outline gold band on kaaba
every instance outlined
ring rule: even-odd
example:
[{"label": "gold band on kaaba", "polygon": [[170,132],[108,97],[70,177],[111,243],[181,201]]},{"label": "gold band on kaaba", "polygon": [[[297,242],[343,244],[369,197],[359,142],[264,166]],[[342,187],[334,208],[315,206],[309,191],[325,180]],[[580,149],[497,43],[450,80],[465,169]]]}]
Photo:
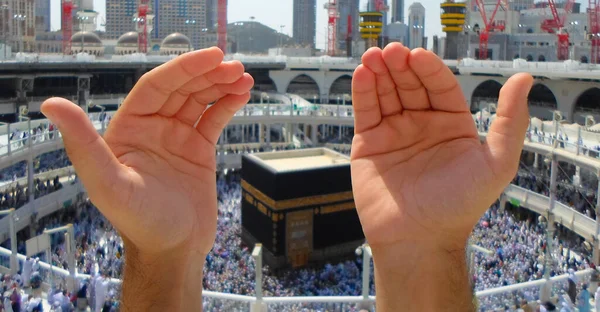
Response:
[{"label": "gold band on kaaba", "polygon": [[349,191],[331,194],[311,196],[300,198],[276,201],[266,195],[244,180],[242,180],[241,185],[243,190],[249,193],[257,199],[265,204],[273,210],[282,210],[310,206],[314,206],[338,202],[353,200],[353,195],[352,191]]}]

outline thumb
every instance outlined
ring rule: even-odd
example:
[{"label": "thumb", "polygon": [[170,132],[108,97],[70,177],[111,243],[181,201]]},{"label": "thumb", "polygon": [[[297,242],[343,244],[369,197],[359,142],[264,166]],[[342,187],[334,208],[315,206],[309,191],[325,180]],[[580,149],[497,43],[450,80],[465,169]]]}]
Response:
[{"label": "thumb", "polygon": [[83,110],[75,104],[65,99],[59,98],[52,98],[47,100],[42,104],[41,109],[42,113],[53,123],[57,125],[62,136],[65,148],[69,157],[75,168],[77,174],[83,183],[90,197],[97,205],[99,204],[96,200],[102,201],[102,197],[106,197],[107,192],[110,193],[112,188],[114,189],[115,182],[120,168],[120,164],[104,140],[98,133]]},{"label": "thumb", "polygon": [[492,172],[502,178],[502,183],[508,183],[514,176],[517,170],[525,138],[525,133],[529,125],[528,96],[533,83],[533,79],[531,75],[522,73],[513,76],[505,83],[500,92],[496,114],[496,117],[492,124],[488,133],[485,146],[488,158],[492,167]]}]

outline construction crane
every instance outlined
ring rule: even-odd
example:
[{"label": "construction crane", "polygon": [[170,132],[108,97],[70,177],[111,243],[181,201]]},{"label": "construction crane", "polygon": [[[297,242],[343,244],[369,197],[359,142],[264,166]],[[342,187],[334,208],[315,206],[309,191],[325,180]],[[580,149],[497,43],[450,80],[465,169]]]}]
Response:
[{"label": "construction crane", "polygon": [[389,7],[386,5],[384,0],[375,0],[375,10],[378,12],[387,12],[389,11]]},{"label": "construction crane", "polygon": [[347,17],[347,24],[346,43],[346,53],[348,58],[352,57],[352,31],[353,27],[352,22],[352,16],[349,14]]},{"label": "construction crane", "polygon": [[336,56],[337,36],[337,24],[339,17],[338,9],[337,5],[336,0],[328,0],[330,1],[323,6],[328,12],[328,28],[327,51],[327,55],[332,56]]},{"label": "construction crane", "polygon": [[596,64],[600,63],[600,0],[589,0],[588,13],[589,27],[588,31],[589,33],[588,35],[590,39],[591,43],[591,50],[590,61],[592,64]]},{"label": "construction crane", "polygon": [[62,20],[61,24],[63,40],[62,38],[62,46],[63,54],[67,55],[71,55],[71,40],[73,28],[73,15],[74,5],[71,0],[63,0],[62,5]]},{"label": "construction crane", "polygon": [[138,25],[137,24],[138,36],[138,53],[147,53],[148,41],[148,36],[147,17],[149,9],[149,0],[140,0],[138,7],[138,17],[137,21]]},{"label": "construction crane", "polygon": [[565,60],[569,58],[569,34],[563,29],[566,18],[566,16],[571,10],[575,1],[576,0],[566,0],[563,9],[564,11],[562,15],[560,15],[556,6],[555,0],[547,0],[553,18],[549,19],[543,20],[541,25],[541,29],[549,33],[553,33],[557,34],[558,43],[557,56],[558,60]]},{"label": "construction crane", "polygon": [[227,52],[227,0],[218,0],[218,24],[217,28],[218,42],[218,46],[223,52],[225,55]]},{"label": "construction crane", "polygon": [[500,21],[496,22],[495,19],[498,10],[503,0],[497,0],[494,5],[492,12],[488,20],[488,16],[485,9],[485,5],[484,0],[476,0],[477,6],[482,18],[484,25],[483,29],[480,28],[479,33],[479,59],[484,60],[488,59],[488,48],[489,36],[490,32],[499,31],[504,31],[505,27],[505,21]]}]

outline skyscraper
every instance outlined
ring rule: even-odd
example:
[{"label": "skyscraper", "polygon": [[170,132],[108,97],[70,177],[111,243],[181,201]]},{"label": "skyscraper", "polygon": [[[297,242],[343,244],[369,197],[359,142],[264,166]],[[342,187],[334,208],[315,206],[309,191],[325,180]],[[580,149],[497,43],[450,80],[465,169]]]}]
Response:
[{"label": "skyscraper", "polygon": [[107,39],[117,39],[126,32],[135,31],[135,25],[133,19],[137,13],[138,1],[134,0],[106,0],[106,35]]},{"label": "skyscraper", "polygon": [[404,0],[393,0],[392,6],[391,9],[392,14],[392,18],[391,23],[400,22],[404,23]]},{"label": "skyscraper", "polygon": [[346,41],[348,30],[348,16],[350,16],[352,25],[352,39],[355,40],[359,38],[359,18],[360,0],[338,0],[338,5],[339,19],[337,25],[337,30],[338,48],[342,50],[346,50]]},{"label": "skyscraper", "polygon": [[[370,11],[377,11],[376,5],[376,1],[374,0],[369,0],[367,4],[367,10]],[[384,16],[383,19],[384,25],[384,29],[385,27],[389,21],[388,18],[388,11],[383,11]],[[384,0],[384,5],[389,8],[389,2],[388,0]]]},{"label": "skyscraper", "polygon": [[[183,33],[191,39],[193,47],[197,49],[204,47],[204,38],[202,29],[206,27],[206,0],[156,0],[150,1],[152,14],[154,15],[153,23],[153,30],[149,37],[160,40],[171,34],[176,32]],[[138,0],[106,0],[106,32],[107,38],[116,39],[125,33],[136,29],[136,25],[132,19],[137,15]]]},{"label": "skyscraper", "polygon": [[51,8],[50,4],[51,0],[36,0],[35,15],[36,13],[35,20],[36,32],[49,32],[51,27]]},{"label": "skyscraper", "polygon": [[425,9],[422,4],[418,2],[414,2],[409,8],[409,19],[408,23],[409,31],[408,29],[409,48],[412,49],[423,47],[424,43],[424,36],[425,32],[424,28],[425,22]]},{"label": "skyscraper", "polygon": [[206,0],[206,28],[210,31],[214,31],[217,29],[218,17],[218,0]]},{"label": "skyscraper", "polygon": [[316,25],[316,0],[294,0],[293,5],[293,38],[296,43],[303,46],[315,47]]},{"label": "skyscraper", "polygon": [[206,4],[208,0],[162,0],[155,1],[156,5],[153,9],[155,17],[158,21],[155,25],[154,31],[156,38],[164,38],[170,34],[177,32],[182,33],[189,37],[194,48],[197,49],[205,47],[205,41],[206,37],[202,30],[207,27],[206,13]]},{"label": "skyscraper", "polygon": [[[35,4],[34,0],[8,0],[8,14],[3,16],[7,18],[8,26],[8,36],[9,45],[11,45],[13,52],[29,52],[33,50],[35,45],[35,33],[36,27]],[[4,21],[0,21],[0,25],[5,25]]]}]

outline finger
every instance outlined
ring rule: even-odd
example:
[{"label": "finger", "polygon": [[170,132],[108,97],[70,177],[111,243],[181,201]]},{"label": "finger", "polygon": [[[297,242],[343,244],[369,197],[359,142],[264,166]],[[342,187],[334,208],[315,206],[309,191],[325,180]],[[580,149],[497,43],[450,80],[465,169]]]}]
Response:
[{"label": "finger", "polygon": [[[41,105],[41,112],[53,123],[57,125],[61,133],[68,156],[85,187],[91,200],[98,205],[105,200],[102,196],[113,193],[117,184],[121,181],[124,174],[120,163],[115,157],[112,151],[90,122],[84,111],[80,107],[65,99],[59,98],[50,98]],[[107,210],[102,213],[112,213]],[[108,207],[100,204],[102,208]]]},{"label": "finger", "polygon": [[362,57],[362,64],[371,70],[375,74],[376,80],[377,92],[379,99],[381,114],[383,117],[401,113],[402,107],[396,90],[396,86],[383,59],[382,50],[378,48],[371,48],[364,53]]},{"label": "finger", "polygon": [[408,63],[410,53],[410,49],[404,46],[400,43],[391,43],[382,51],[383,59],[395,84],[402,108],[405,110],[425,110],[430,109],[429,99],[426,90],[421,82]]},{"label": "finger", "polygon": [[211,71],[221,64],[223,57],[223,53],[218,47],[194,51],[184,54],[156,68],[142,76],[125,100],[121,109],[125,113],[137,115],[144,115],[153,114],[159,111],[173,92],[174,92],[196,77],[201,76]]},{"label": "finger", "polygon": [[432,110],[437,110],[451,112],[465,112],[469,110],[461,88],[454,74],[443,62],[439,57],[432,52],[420,48],[412,51],[409,57],[409,65],[426,89]]},{"label": "finger", "polygon": [[354,72],[352,82],[352,104],[354,109],[355,121],[355,133],[357,134],[371,129],[379,125],[382,119],[381,112],[376,87],[376,78],[374,73],[370,69],[360,64]]},{"label": "finger", "polygon": [[242,95],[238,95],[230,94],[222,98],[209,108],[205,112],[200,119],[197,126],[197,130],[203,137],[214,145],[216,145],[217,141],[223,130],[237,111],[243,107],[250,100],[250,91]]},{"label": "finger", "polygon": [[226,84],[235,82],[243,76],[244,72],[244,66],[238,61],[234,61],[230,62],[223,62],[215,69],[205,74],[194,78],[170,95],[168,99],[158,112],[159,115],[167,117],[171,117],[178,112],[187,100],[190,94],[204,90],[216,84]]},{"label": "finger", "polygon": [[206,109],[208,105],[229,94],[243,95],[253,88],[254,81],[251,75],[246,73],[236,82],[229,84],[218,84],[199,92],[190,95],[184,104],[174,117],[188,125],[193,126],[198,120]]},{"label": "finger", "polygon": [[533,78],[528,74],[518,74],[511,77],[504,85],[501,90],[496,113],[496,117],[491,126],[484,147],[489,157],[493,172],[502,176],[504,182],[508,183],[514,176],[517,170],[522,149],[524,144],[525,134],[529,124],[529,116],[527,98],[533,83]]}]

